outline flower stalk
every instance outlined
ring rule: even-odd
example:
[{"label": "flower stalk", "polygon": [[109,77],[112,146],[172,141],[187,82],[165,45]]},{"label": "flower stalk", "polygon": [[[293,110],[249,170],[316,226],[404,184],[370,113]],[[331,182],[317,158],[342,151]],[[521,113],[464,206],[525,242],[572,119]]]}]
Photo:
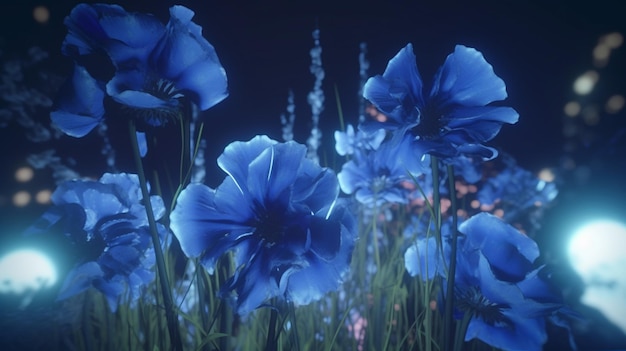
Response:
[{"label": "flower stalk", "polygon": [[[447,290],[444,317],[444,350],[450,350],[451,335],[454,328],[453,312],[454,308],[455,275],[456,271],[456,261],[458,229],[458,219],[456,199],[455,178],[453,167],[450,163],[447,167],[452,215],[451,242],[450,264],[448,268],[447,283]],[[455,344],[459,341],[456,339]]]},{"label": "flower stalk", "polygon": [[155,254],[158,276],[164,303],[166,319],[171,343],[172,350],[179,351],[183,350],[181,337],[175,310],[165,263],[164,254],[162,250],[152,207],[145,174],[140,154],[138,142],[136,135],[136,127],[134,119],[129,119],[129,130],[134,157],[147,216]]},{"label": "flower stalk", "polygon": [[277,351],[277,345],[276,326],[277,322],[278,314],[277,308],[273,307],[270,307],[270,317],[267,336],[265,351]]}]

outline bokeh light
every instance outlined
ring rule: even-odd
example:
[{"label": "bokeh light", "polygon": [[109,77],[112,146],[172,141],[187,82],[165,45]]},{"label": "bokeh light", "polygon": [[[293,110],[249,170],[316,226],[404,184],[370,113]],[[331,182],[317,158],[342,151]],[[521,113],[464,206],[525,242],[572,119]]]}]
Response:
[{"label": "bokeh light", "polygon": [[41,5],[40,6],[36,6],[33,10],[33,17],[36,22],[43,24],[47,23],[49,21],[50,15],[49,9],[45,6]]},{"label": "bokeh light", "polygon": [[37,291],[51,286],[55,284],[57,280],[57,273],[53,263],[47,256],[40,252],[32,249],[21,249],[11,252],[0,258],[0,293],[7,293],[22,294],[29,291]]},{"label": "bokeh light", "polygon": [[15,179],[19,182],[27,182],[33,179],[34,173],[33,169],[30,167],[24,166],[26,167],[21,167],[16,170],[15,175]]},{"label": "bokeh light", "polygon": [[599,74],[595,70],[591,70],[586,72],[577,78],[574,83],[573,88],[576,93],[580,95],[587,95],[592,91],[599,79]]},{"label": "bokeh light", "polygon": [[608,64],[609,60],[612,50],[613,50],[621,46],[623,42],[623,35],[618,32],[614,32],[607,34],[600,37],[598,43],[594,48],[592,54],[595,67],[604,67]]},{"label": "bokeh light", "polygon": [[575,101],[569,101],[564,107],[564,113],[568,116],[570,117],[574,117],[579,114],[581,110],[581,106],[579,102]]},{"label": "bokeh light", "polygon": [[612,32],[602,37],[601,40],[604,44],[613,49],[620,47],[623,43],[623,36],[621,33],[617,32]]},{"label": "bokeh light", "polygon": [[44,189],[36,193],[35,198],[36,202],[43,205],[49,204],[51,201],[51,196],[52,192],[48,189]]},{"label": "bokeh light", "polygon": [[626,276],[623,272],[623,267],[626,267],[626,226],[622,223],[610,220],[598,220],[585,225],[575,232],[568,246],[568,254],[571,265],[580,276],[585,284],[585,290],[580,301],[599,310],[612,322],[626,332]]},{"label": "bokeh light", "polygon": [[550,168],[545,168],[541,169],[538,175],[538,178],[546,182],[551,182],[555,180],[555,175],[554,171]]},{"label": "bokeh light", "polygon": [[19,207],[24,207],[28,205],[30,203],[31,199],[31,195],[26,191],[17,191],[13,196],[12,201],[14,206]]},{"label": "bokeh light", "polygon": [[616,95],[612,95],[607,101],[605,107],[606,112],[612,114],[618,113],[618,112],[622,110],[626,102],[624,96],[617,94]]}]

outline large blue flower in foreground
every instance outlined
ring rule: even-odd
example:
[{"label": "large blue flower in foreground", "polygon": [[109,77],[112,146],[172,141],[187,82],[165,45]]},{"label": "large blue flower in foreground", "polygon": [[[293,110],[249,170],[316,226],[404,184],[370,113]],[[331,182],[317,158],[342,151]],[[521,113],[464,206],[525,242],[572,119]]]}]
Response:
[{"label": "large blue flower in foreground", "polygon": [[[89,85],[93,79],[106,88],[106,94],[121,106],[121,111],[150,125],[157,126],[165,124],[168,120],[180,118],[185,112],[185,107],[181,100],[185,98],[194,103],[202,110],[207,110],[227,97],[227,78],[213,47],[202,35],[202,28],[191,21],[194,12],[183,6],[173,6],[170,10],[170,19],[166,26],[152,15],[126,12],[121,6],[102,4],[78,4],[64,21],[69,30],[62,47],[63,53],[74,59],[76,65],[83,67],[84,72],[71,81],[75,88],[67,87],[60,92],[60,98],[64,103],[58,105],[52,116],[54,123],[68,135],[82,138],[98,124],[86,123],[101,118],[79,108],[89,103],[93,97],[74,93],[82,86]],[[77,82],[80,77],[88,82]]]},{"label": "large blue flower in foreground", "polygon": [[488,104],[505,99],[507,95],[504,82],[495,74],[491,65],[486,62],[482,54],[473,48],[457,45],[454,52],[448,56],[436,75],[429,91],[424,90],[422,79],[418,71],[412,45],[409,44],[390,60],[384,73],[369,79],[364,87],[364,96],[389,118],[384,122],[370,121],[363,124],[362,128],[369,130],[384,128],[402,136],[407,133],[415,139],[414,147],[417,155],[429,154],[447,159],[460,155],[479,156],[485,159],[491,159],[497,156],[497,151],[482,144],[495,137],[504,123],[517,123],[518,113],[510,107],[488,106]]},{"label": "large blue flower in foreground", "polygon": [[486,213],[480,213],[463,222],[458,228],[462,235],[459,244],[455,285],[456,307],[459,312],[471,316],[465,337],[466,341],[477,338],[497,348],[508,350],[540,350],[547,339],[545,324],[554,313],[563,307],[559,298],[540,277],[537,273],[541,268],[536,268],[534,264],[539,255],[538,246],[534,241],[497,217]]},{"label": "large blue flower in foreground", "polygon": [[[80,293],[92,287],[102,292],[106,297],[111,309],[115,310],[121,298],[134,304],[142,294],[144,287],[154,280],[154,252],[145,209],[137,175],[133,174],[106,174],[98,181],[73,180],[62,183],[52,195],[53,207],[44,214],[39,221],[28,230],[27,234],[40,234],[54,228],[61,231],[77,248],[89,248],[94,257],[86,257],[69,272],[59,292],[58,300],[62,300]],[[161,218],[165,212],[165,208],[160,197],[154,196],[150,198],[156,220]],[[158,225],[159,233],[163,239],[167,231],[164,226]]]},{"label": "large blue flower in foreground", "polygon": [[233,251],[236,271],[221,291],[226,295],[236,291],[236,307],[239,314],[244,315],[276,297],[300,304],[306,304],[337,288],[348,269],[356,235],[354,218],[338,197],[339,189],[334,171],[319,166],[305,157],[306,146],[293,142],[279,143],[264,136],[258,136],[247,142],[232,142],[218,159],[218,164],[228,175],[220,186],[214,189],[201,184],[191,184],[182,192],[170,217],[172,230],[178,239],[185,254],[189,257],[198,257],[209,272],[213,272],[217,260],[228,251]]}]

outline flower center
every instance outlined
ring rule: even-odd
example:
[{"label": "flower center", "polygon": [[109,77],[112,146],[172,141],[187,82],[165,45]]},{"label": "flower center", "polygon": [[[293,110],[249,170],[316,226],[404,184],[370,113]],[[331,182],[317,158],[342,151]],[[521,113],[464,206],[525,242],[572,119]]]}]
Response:
[{"label": "flower center", "polygon": [[281,240],[285,236],[286,229],[283,222],[278,214],[271,212],[264,211],[261,215],[258,216],[256,227],[254,234],[264,240],[267,246],[270,247]]},{"label": "flower center", "polygon": [[372,179],[371,188],[372,192],[375,193],[379,193],[384,190],[388,187],[389,179],[389,177],[391,173],[387,168],[384,168],[380,169],[377,176]]},{"label": "flower center", "polygon": [[168,121],[180,119],[183,113],[181,103],[178,101],[185,96],[181,92],[177,90],[173,82],[150,74],[148,74],[145,78],[142,88],[144,92],[149,94],[162,101],[151,107],[142,106],[122,105],[123,110],[130,116],[135,119],[140,123],[144,123],[152,127],[166,125]]},{"label": "flower center", "polygon": [[168,80],[161,78],[156,79],[150,79],[148,85],[147,91],[153,95],[161,99],[166,100],[170,100],[180,98],[184,95],[176,90],[174,83]]},{"label": "flower center", "polygon": [[472,287],[463,291],[457,290],[456,294],[457,300],[457,307],[461,310],[467,313],[471,313],[473,317],[480,317],[487,323],[491,325],[511,325],[510,321],[502,313],[502,309],[508,308],[509,306],[505,304],[500,304],[492,302],[484,296],[483,296],[478,287]]},{"label": "flower center", "polygon": [[421,111],[421,115],[420,122],[417,126],[413,127],[411,131],[414,136],[425,139],[432,139],[438,136],[441,132],[443,128],[442,127],[440,117],[436,111],[433,108],[427,107]]}]

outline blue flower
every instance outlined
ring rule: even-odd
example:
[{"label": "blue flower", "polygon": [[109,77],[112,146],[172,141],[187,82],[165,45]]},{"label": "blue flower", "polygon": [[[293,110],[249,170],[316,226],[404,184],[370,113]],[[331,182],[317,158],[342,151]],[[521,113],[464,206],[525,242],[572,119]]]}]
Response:
[{"label": "blue flower", "polygon": [[504,82],[494,72],[492,66],[487,63],[481,53],[472,48],[456,45],[454,53],[450,54],[435,76],[429,93],[424,92],[422,80],[418,71],[412,45],[409,44],[390,60],[384,74],[370,78],[364,86],[364,96],[389,118],[384,122],[370,121],[363,124],[362,128],[367,131],[384,128],[402,136],[408,134],[415,140],[414,147],[418,157],[424,154],[430,154],[447,160],[460,155],[479,156],[485,159],[491,159],[497,156],[497,151],[482,144],[496,137],[503,123],[517,123],[518,113],[511,107],[485,106],[493,102],[505,99],[507,95]]},{"label": "blue flower", "polygon": [[306,146],[293,142],[279,143],[264,136],[258,136],[247,142],[232,142],[218,159],[218,164],[228,175],[219,187],[213,189],[201,184],[192,184],[183,190],[170,217],[172,230],[180,242],[182,250],[188,257],[199,258],[204,267],[212,274],[218,259],[228,251],[233,251],[236,272],[222,289],[222,297],[230,296],[232,292],[236,292],[236,309],[239,314],[244,315],[275,298],[291,301],[297,304],[305,304],[321,298],[325,292],[337,289],[348,269],[356,235],[354,217],[338,197],[339,189],[334,172],[317,165],[305,157]]},{"label": "blue flower", "polygon": [[201,27],[191,21],[194,12],[183,6],[173,6],[170,10],[170,20],[165,29],[165,34],[159,41],[147,60],[131,66],[118,69],[114,77],[107,85],[107,93],[116,101],[125,106],[144,114],[149,124],[158,126],[181,112],[179,98],[185,96],[198,105],[201,110],[207,110],[227,97],[227,80],[225,72],[212,45],[203,37]]},{"label": "blue flower", "polygon": [[406,138],[398,142],[392,140],[385,142],[375,150],[366,150],[355,153],[352,159],[344,164],[338,175],[339,183],[342,191],[347,194],[354,194],[357,201],[367,206],[379,206],[386,203],[407,203],[410,189],[404,186],[404,182],[412,182],[414,178],[423,173],[425,169],[420,160],[415,158],[410,146],[410,140]]},{"label": "blue flower", "polygon": [[[58,105],[52,116],[54,122],[63,132],[76,137],[82,137],[94,128],[98,123],[85,123],[86,119],[101,120],[104,114],[94,115],[79,108],[95,102],[98,106],[103,102],[96,102],[95,96],[73,95],[81,86],[102,85],[108,96],[118,103],[121,111],[151,126],[160,126],[182,117],[186,108],[181,100],[186,99],[196,104],[200,110],[207,110],[227,97],[227,78],[213,47],[202,35],[202,28],[190,20],[195,13],[184,6],[173,6],[170,10],[170,19],[166,26],[153,16],[148,14],[128,13],[118,5],[97,4],[91,5],[79,4],[64,21],[69,30],[62,47],[63,53],[73,58],[81,74],[75,75],[71,82],[75,87],[68,87],[61,92],[61,99],[66,102]],[[108,74],[105,63],[110,65],[112,73]]]},{"label": "blue flower", "polygon": [[478,192],[477,197],[481,204],[492,205],[498,203],[504,210],[505,219],[513,218],[517,215],[529,209],[552,202],[556,197],[558,193],[556,186],[553,182],[547,182],[538,178],[531,172],[513,164],[507,167],[495,176],[488,179]]},{"label": "blue flower", "polygon": [[[403,237],[411,243],[406,250],[404,255],[405,263],[405,268],[411,277],[419,276],[424,281],[434,279],[436,276],[447,277],[447,267],[449,266],[451,231],[453,218],[449,217],[441,223],[441,233],[443,248],[443,254],[438,248],[436,236],[435,221],[427,211],[419,215],[415,215],[411,216],[410,221],[406,226],[403,233]],[[459,224],[463,219],[459,218]]]},{"label": "blue flower", "polygon": [[[497,217],[486,213],[480,213],[468,219],[459,226],[459,231],[463,234],[460,238],[455,283],[456,309],[471,316],[465,339],[466,341],[477,338],[497,348],[509,350],[540,350],[547,339],[545,327],[546,320],[561,306],[552,298],[546,297],[551,293],[538,274],[534,264],[539,255],[539,249],[534,241]],[[529,289],[529,286],[540,290]]]},{"label": "blue flower", "polygon": [[[44,232],[52,228],[59,230],[75,245],[80,248],[89,248],[89,252],[95,253],[94,257],[86,257],[69,272],[59,291],[58,300],[66,299],[93,287],[105,295],[111,309],[115,311],[121,298],[134,304],[142,294],[144,287],[155,279],[152,269],[154,262],[154,254],[145,207],[142,203],[142,196],[137,175],[131,174],[114,174],[106,173],[97,181],[72,180],[60,184],[53,194],[51,199],[54,206],[42,216],[40,220],[26,232],[31,235]],[[150,199],[156,219],[160,219],[165,213],[165,208],[160,197],[154,195]],[[165,226],[158,224],[159,233],[163,238],[167,231]]]},{"label": "blue flower", "polygon": [[342,156],[351,155],[358,151],[376,150],[383,141],[386,135],[385,129],[380,129],[371,134],[367,134],[360,130],[355,133],[354,127],[350,124],[348,124],[345,132],[335,131],[334,135],[336,141],[335,148],[338,154]]}]

